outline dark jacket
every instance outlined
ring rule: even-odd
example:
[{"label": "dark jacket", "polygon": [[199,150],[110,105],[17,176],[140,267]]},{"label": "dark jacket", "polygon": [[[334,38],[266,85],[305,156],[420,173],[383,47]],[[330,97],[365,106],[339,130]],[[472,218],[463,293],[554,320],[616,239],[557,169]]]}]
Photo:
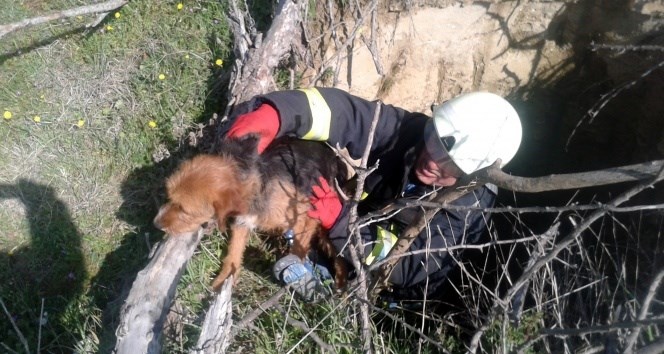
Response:
[{"label": "dark jacket", "polygon": [[[312,89],[275,92],[257,97],[249,104],[255,108],[262,103],[269,103],[279,111],[281,125],[278,135],[326,141],[331,145],[347,149],[352,158],[360,159],[369,139],[369,133],[377,104],[332,88]],[[365,182],[365,193],[369,194],[358,206],[360,216],[401,197],[417,197],[428,191],[430,187],[418,185],[418,181],[410,176],[418,154],[423,147],[423,133],[425,124],[430,118],[424,114],[411,112],[389,105],[381,105],[381,110],[369,156],[368,167],[378,163],[378,169],[369,175]],[[453,257],[446,252],[433,251],[406,257],[399,262],[390,278],[396,293],[402,297],[415,298],[425,293],[434,294],[446,278],[448,272],[455,264],[458,251],[452,253]],[[409,250],[438,249],[457,244],[477,242],[487,224],[486,215],[479,211],[457,211],[443,210],[436,215],[413,243]],[[453,205],[489,207],[493,206],[495,199],[495,190],[483,187],[455,201]],[[330,237],[335,246],[347,256],[348,230],[347,206],[330,232]],[[372,225],[361,231],[365,242],[365,257],[372,249],[376,234],[376,225]],[[404,216],[389,220],[398,228],[403,227],[410,221]],[[383,228],[390,227],[383,222]]]}]

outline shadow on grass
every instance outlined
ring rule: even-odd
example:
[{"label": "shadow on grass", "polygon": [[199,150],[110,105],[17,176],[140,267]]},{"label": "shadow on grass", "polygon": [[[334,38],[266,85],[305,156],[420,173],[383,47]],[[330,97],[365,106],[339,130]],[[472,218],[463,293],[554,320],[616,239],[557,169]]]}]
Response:
[{"label": "shadow on grass", "polygon": [[76,35],[81,35],[85,38],[93,34],[97,28],[101,27],[107,21],[103,21],[94,28],[80,27],[74,28],[70,30],[35,41],[29,44],[15,49],[16,50],[5,52],[0,52],[0,66],[9,60],[31,52],[42,47],[47,46],[61,39],[64,39]]},{"label": "shadow on grass", "polygon": [[[0,295],[21,332],[28,342],[30,350],[35,351],[38,345],[38,337],[41,303],[44,302],[44,316],[40,345],[44,352],[70,352],[77,339],[71,327],[79,320],[67,309],[75,304],[83,289],[83,282],[87,277],[81,246],[81,235],[75,224],[65,203],[58,198],[55,190],[51,187],[20,178],[16,184],[0,184],[0,199],[15,199],[23,204],[30,231],[30,243],[6,253],[0,253]],[[3,313],[0,325],[4,344],[17,350],[23,349],[18,334],[12,327]]]}]

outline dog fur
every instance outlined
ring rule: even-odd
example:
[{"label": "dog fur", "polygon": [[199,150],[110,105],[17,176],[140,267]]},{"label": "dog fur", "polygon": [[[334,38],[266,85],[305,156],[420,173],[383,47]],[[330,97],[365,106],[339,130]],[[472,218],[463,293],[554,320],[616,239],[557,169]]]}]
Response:
[{"label": "dog fur", "polygon": [[310,218],[307,213],[311,206],[309,199],[312,187],[322,175],[332,186],[334,179],[344,183],[348,171],[333,151],[321,143],[285,138],[274,141],[262,155],[256,153],[257,137],[224,140],[219,155],[199,155],[184,162],[166,183],[169,202],[161,207],[154,221],[156,227],[174,236],[195,231],[205,223],[215,218],[219,228],[222,232],[231,217],[231,237],[221,271],[211,285],[217,292],[225,280],[232,274],[236,279],[242,263],[243,255],[250,233],[256,229],[268,234],[280,237],[287,229],[292,229],[295,235],[290,252],[304,259],[312,247],[316,247],[324,256],[334,260],[336,286],[341,290],[345,285],[347,275],[346,262],[340,258],[317,219]]}]

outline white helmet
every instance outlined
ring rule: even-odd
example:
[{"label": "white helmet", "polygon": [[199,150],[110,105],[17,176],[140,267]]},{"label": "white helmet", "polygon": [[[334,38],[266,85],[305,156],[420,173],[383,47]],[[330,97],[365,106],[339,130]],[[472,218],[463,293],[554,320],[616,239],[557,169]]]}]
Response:
[{"label": "white helmet", "polygon": [[[486,92],[476,92],[461,95],[446,102],[434,109],[433,118],[425,129],[425,141],[427,150],[433,159],[437,161],[442,161],[450,158],[464,173],[469,174],[492,164],[500,158],[502,162],[501,167],[508,163],[516,154],[522,138],[522,129],[518,115],[510,103],[498,95]],[[453,137],[453,139],[444,139],[448,137]],[[449,157],[445,156],[445,151]]]}]

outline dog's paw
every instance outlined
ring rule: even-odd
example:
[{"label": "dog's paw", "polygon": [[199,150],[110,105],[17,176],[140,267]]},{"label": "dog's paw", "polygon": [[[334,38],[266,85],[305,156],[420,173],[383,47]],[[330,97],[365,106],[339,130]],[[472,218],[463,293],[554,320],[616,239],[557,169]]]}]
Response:
[{"label": "dog's paw", "polygon": [[224,266],[221,271],[213,281],[212,284],[212,288],[215,292],[219,292],[225,281],[232,275],[234,280],[234,284],[236,286],[239,272],[239,267],[233,264],[229,264],[228,266]]}]

